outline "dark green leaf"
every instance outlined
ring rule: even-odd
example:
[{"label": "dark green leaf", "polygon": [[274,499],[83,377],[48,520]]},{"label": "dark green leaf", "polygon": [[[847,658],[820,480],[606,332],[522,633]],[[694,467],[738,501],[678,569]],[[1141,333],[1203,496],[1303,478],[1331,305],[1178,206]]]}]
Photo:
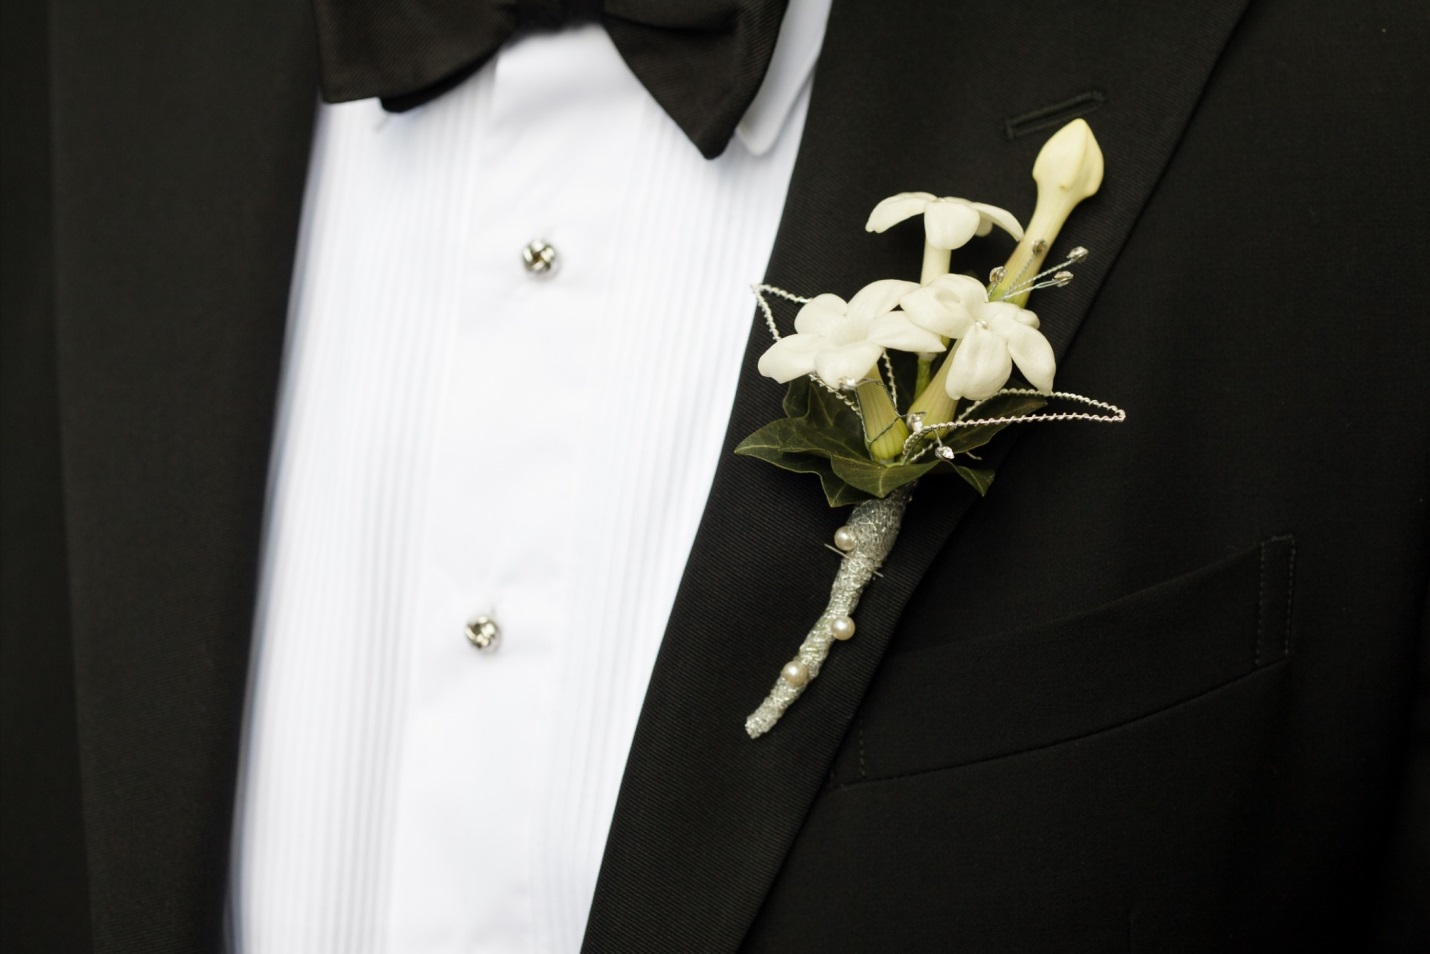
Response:
[{"label": "dark green leaf", "polygon": [[[806,377],[791,382],[783,404],[788,417],[770,422],[740,443],[734,453],[759,459],[791,472],[817,474],[831,506],[844,506],[887,494],[936,470],[942,462],[935,458],[912,464],[881,465],[869,460],[858,417],[839,397]],[[974,412],[972,420],[1027,415],[1047,404],[1041,396],[1005,395],[986,402]],[[961,453],[986,444],[1006,423],[956,429],[945,437],[944,444]],[[951,469],[983,495],[994,478],[991,470],[953,465]]]},{"label": "dark green leaf", "polygon": [[976,489],[980,495],[985,495],[995,476],[994,471],[984,468],[971,468],[953,464],[953,470]]},{"label": "dark green leaf", "polygon": [[736,453],[758,459],[795,473],[810,473],[818,475],[831,508],[862,502],[869,499],[869,495],[852,487],[834,473],[830,459],[813,454],[788,452],[765,443],[754,442],[748,439],[736,448]]},{"label": "dark green leaf", "polygon": [[783,402],[783,408],[787,417],[793,419],[805,418],[809,412],[809,400],[812,383],[807,376],[794,379],[789,384]]},{"label": "dark green leaf", "polygon": [[865,453],[861,439],[853,438],[812,425],[808,420],[783,418],[767,424],[745,439],[736,449],[736,453],[760,457],[759,451],[777,451],[787,453],[814,453],[825,457],[840,456],[863,457]]},{"label": "dark green leaf", "polygon": [[941,463],[937,459],[916,464],[881,465],[864,458],[842,456],[831,458],[831,464],[836,475],[857,489],[880,499],[899,487],[912,482],[937,467]]},{"label": "dark green leaf", "polygon": [[861,434],[861,426],[857,415],[839,396],[807,377],[796,379],[790,383],[784,402],[785,413],[790,419],[807,421],[815,429],[857,437]]}]

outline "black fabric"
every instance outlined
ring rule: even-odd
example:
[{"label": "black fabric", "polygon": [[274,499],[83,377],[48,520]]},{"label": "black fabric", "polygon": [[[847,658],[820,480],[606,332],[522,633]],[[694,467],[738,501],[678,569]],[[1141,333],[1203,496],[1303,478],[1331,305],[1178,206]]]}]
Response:
[{"label": "black fabric", "polygon": [[572,22],[600,19],[633,73],[708,159],[721,155],[759,88],[774,50],[787,0],[589,0],[426,0],[397,4],[373,0],[313,0],[321,53],[323,94],[332,103],[380,96],[385,108],[401,112],[420,106],[457,85],[485,63],[519,29],[555,29]]},{"label": "black fabric", "polygon": [[[83,837],[90,893],[65,896],[62,928],[35,923],[32,933],[90,931],[98,951],[205,951],[218,949],[222,934],[229,843],[266,477],[287,298],[312,126],[316,81],[310,11],[288,0],[160,5],[138,1],[97,10],[57,2],[49,9],[49,97],[33,101],[49,107],[50,185],[34,175],[4,184],[27,201],[25,246],[40,267],[6,274],[7,329],[12,295],[31,297],[30,319],[57,340],[59,427],[44,418],[56,407],[39,368],[32,386],[6,375],[5,413],[36,415],[25,425],[58,440],[62,479],[57,483],[43,449],[17,452],[49,494],[63,493],[63,538],[52,510],[31,511],[44,533],[28,542],[46,562],[63,553],[70,620],[57,611],[52,582],[19,609],[44,623],[12,633],[27,655],[7,678],[27,683],[7,704],[62,706],[73,692],[74,714],[25,733],[69,736],[53,748],[54,767],[6,752],[6,774],[57,773],[78,748],[80,789],[55,793],[51,813],[5,817],[4,826],[40,827],[82,799],[84,822],[43,833],[55,855],[6,874],[6,905],[30,884],[55,883],[74,862],[71,839]],[[67,653],[66,636],[73,641],[73,662],[63,683],[34,657]],[[23,921],[48,914],[35,904],[15,915]],[[48,711],[40,707],[16,717],[32,724]],[[21,571],[7,548],[5,575]],[[43,348],[19,361],[46,362]]]},{"label": "black fabric", "polygon": [[0,811],[0,951],[80,952],[89,949],[88,891],[75,726],[75,703],[60,457],[53,312],[54,292],[47,10],[42,2],[13,2],[0,7],[0,124],[6,131],[0,145],[0,329],[0,585]]},{"label": "black fabric", "polygon": [[[1378,273],[1378,257],[1425,252],[1426,228],[1405,218],[1430,206],[1419,164],[1426,132],[1397,109],[1368,108],[1371,88],[1423,89],[1425,25],[1382,7],[1257,3],[1243,24],[1240,2],[1186,8],[1038,4],[1011,18],[1006,4],[835,4],[769,281],[803,294],[853,291],[875,277],[917,277],[918,227],[868,237],[861,225],[878,199],[908,188],[951,192],[1026,211],[1034,196],[1028,173],[1042,137],[1007,138],[1005,121],[1094,88],[1106,97],[1090,120],[1108,157],[1103,191],[1078,212],[1059,244],[1094,250],[1072,285],[1035,303],[1062,360],[1058,386],[1115,400],[1130,410],[1126,425],[1026,428],[989,455],[1006,454],[989,498],[975,502],[965,486],[927,481],[917,491],[897,549],[858,609],[859,629],[771,735],[750,743],[739,722],[768,688],[748,673],[775,673],[823,607],[834,568],[819,556],[837,523],[803,478],[727,455],[722,461],[637,729],[585,939],[587,950],[1258,950],[1338,945],[1416,950],[1427,934],[1410,896],[1425,897],[1423,823],[1395,807],[1405,765],[1424,761],[1424,738],[1411,742],[1425,597],[1430,425],[1418,386],[1427,353],[1424,283],[1384,281],[1393,332],[1346,338],[1345,317],[1366,312],[1354,276]],[[1257,662],[1262,543],[1291,575],[1282,536],[1297,541],[1290,656]],[[769,335],[756,320],[726,448],[779,412],[780,390],[753,369]],[[1251,582],[1205,592],[1184,582],[1236,553]],[[1403,850],[1396,915],[1375,911],[1391,845]],[[1337,61],[1378,63],[1354,79],[1321,64],[1328,36],[1339,36]],[[1097,612],[1126,598],[1151,605],[1141,614]],[[996,43],[947,47],[953,36],[1010,38]]]},{"label": "black fabric", "polygon": [[[921,255],[916,223],[873,237],[861,229],[872,204],[901,189],[952,192],[1027,212],[1038,134],[1008,138],[1007,122],[1096,89],[1103,97],[1090,120],[1107,153],[1107,181],[1059,240],[1094,250],[1074,284],[1035,303],[1060,356],[1059,387],[1114,399],[1130,410],[1125,425],[1032,427],[989,450],[999,478],[983,500],[952,480],[921,484],[897,550],[858,610],[859,629],[773,734],[751,743],[741,725],[825,601],[834,565],[823,545],[839,521],[808,479],[725,455],[646,696],[589,920],[589,951],[987,951],[1426,950],[1430,686],[1425,670],[1430,414],[1422,387],[1430,346],[1428,287],[1413,272],[1427,250],[1426,23],[1403,4],[1224,0],[1199,6],[889,2],[835,4],[768,280],[797,291],[850,293],[873,278],[910,275]],[[20,949],[176,952],[218,951],[271,422],[316,85],[309,12],[294,0],[149,2],[51,10],[51,63],[14,74],[52,79],[3,102],[29,135],[5,162],[5,868],[1,926]],[[753,371],[767,334],[756,319],[730,425],[731,442],[779,413],[780,389]],[[961,261],[983,271],[1009,250],[997,237]],[[44,50],[42,16],[20,34]]]}]

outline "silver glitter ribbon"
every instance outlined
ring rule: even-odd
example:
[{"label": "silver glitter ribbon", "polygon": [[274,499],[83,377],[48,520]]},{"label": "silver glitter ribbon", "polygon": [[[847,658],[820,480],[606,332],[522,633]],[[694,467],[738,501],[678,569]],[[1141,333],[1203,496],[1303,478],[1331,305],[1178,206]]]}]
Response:
[{"label": "silver glitter ribbon", "polygon": [[855,543],[845,554],[832,587],[830,599],[824,612],[805,638],[792,662],[802,663],[808,672],[807,680],[802,685],[794,685],[781,676],[757,710],[746,719],[745,728],[751,739],[757,738],[772,729],[787,709],[817,676],[834,640],[832,621],[852,614],[863,592],[894,546],[910,496],[912,484],[893,490],[886,498],[867,501],[856,506],[845,526]]}]

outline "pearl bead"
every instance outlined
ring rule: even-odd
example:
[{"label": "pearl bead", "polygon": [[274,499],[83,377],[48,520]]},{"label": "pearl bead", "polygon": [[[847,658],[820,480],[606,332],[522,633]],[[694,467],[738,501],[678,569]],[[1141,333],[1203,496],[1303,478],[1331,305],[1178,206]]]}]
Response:
[{"label": "pearl bead", "polygon": [[856,628],[854,620],[850,617],[846,615],[837,617],[832,620],[830,625],[832,634],[834,638],[841,641],[850,639],[854,635]]},{"label": "pearl bead", "polygon": [[834,538],[835,545],[840,551],[848,552],[854,549],[858,541],[854,532],[846,526],[844,526],[835,531]]},{"label": "pearl bead", "polygon": [[796,688],[804,686],[809,681],[809,672],[807,666],[798,660],[794,660],[787,664],[781,671],[781,679],[789,685]]}]

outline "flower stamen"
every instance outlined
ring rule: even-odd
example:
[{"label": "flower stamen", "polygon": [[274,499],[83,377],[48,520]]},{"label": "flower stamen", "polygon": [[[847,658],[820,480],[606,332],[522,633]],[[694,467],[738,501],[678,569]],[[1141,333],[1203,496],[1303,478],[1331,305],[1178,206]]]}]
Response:
[{"label": "flower stamen", "polygon": [[[995,300],[1002,301],[1016,295],[1050,287],[1064,287],[1074,279],[1074,273],[1067,270],[1068,266],[1080,263],[1086,259],[1090,253],[1087,248],[1079,246],[1070,251],[1067,258],[1060,263],[1044,270],[1030,278],[1013,283],[998,295]],[[1051,281],[1041,281],[1049,276],[1053,276]]]}]

